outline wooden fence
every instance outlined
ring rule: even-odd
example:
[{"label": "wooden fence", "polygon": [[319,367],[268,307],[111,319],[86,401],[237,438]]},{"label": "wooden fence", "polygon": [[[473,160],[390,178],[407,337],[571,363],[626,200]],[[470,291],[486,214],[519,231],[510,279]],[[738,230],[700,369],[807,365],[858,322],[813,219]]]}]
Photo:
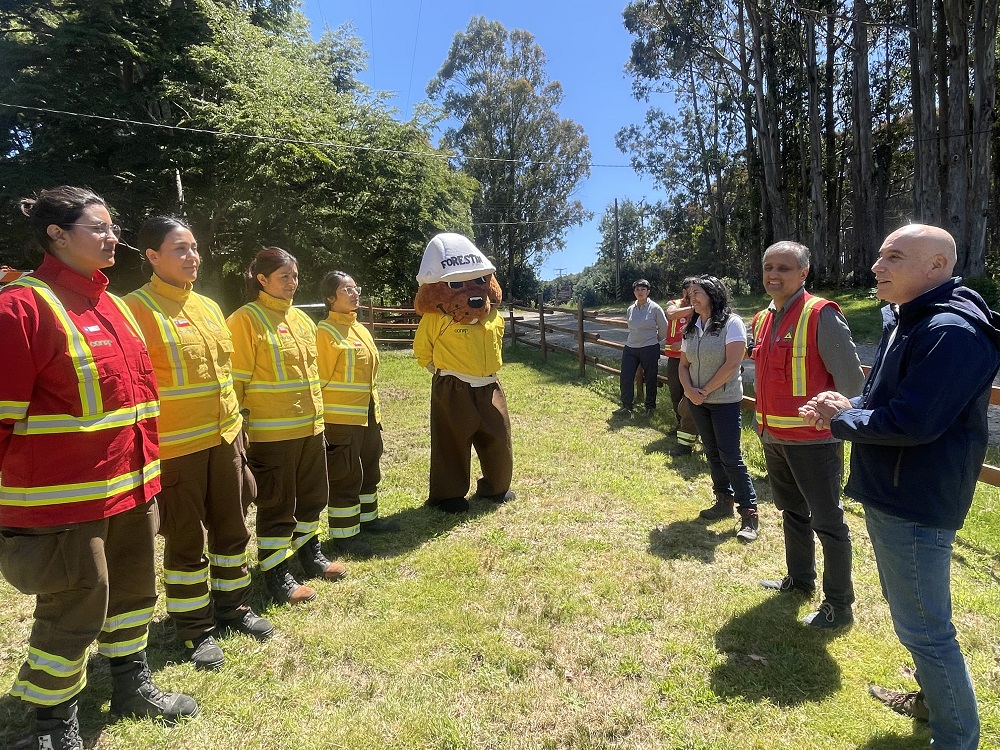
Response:
[{"label": "wooden fence", "polygon": [[[601,360],[599,356],[587,354],[585,345],[590,344],[621,352],[625,345],[597,332],[584,330],[586,321],[620,329],[627,329],[627,323],[619,318],[613,318],[586,311],[581,303],[575,308],[546,306],[540,298],[536,307],[531,307],[517,303],[506,304],[509,327],[505,334],[514,345],[521,343],[540,349],[544,361],[549,350],[566,353],[577,358],[581,378],[586,374],[586,366],[590,365],[600,371],[620,375],[620,368]],[[359,309],[359,318],[370,331],[376,343],[412,346],[419,319],[413,308],[377,306],[370,300]],[[983,464],[978,480],[993,486],[1000,486],[1000,467]],[[573,314],[576,324],[572,327],[546,323],[545,314]],[[575,348],[547,341],[546,333],[562,334],[572,336],[575,342]],[[518,327],[538,333],[538,341],[520,336]],[[1000,406],[1000,387],[993,386],[990,403]],[[516,314],[517,310],[538,314],[537,323]],[[744,405],[752,409],[756,403],[752,396],[744,396]],[[641,369],[636,378],[636,388],[642,392]],[[658,381],[666,383],[666,377],[658,374]],[[307,309],[324,305],[302,305]],[[619,357],[608,357],[611,362],[619,361]]]},{"label": "wooden fence", "polygon": [[[585,311],[581,302],[575,310],[571,308],[547,306],[540,299],[536,309],[514,304],[510,305],[511,329],[511,339],[513,343],[521,342],[541,349],[543,360],[547,359],[547,350],[563,351],[576,357],[579,364],[581,378],[585,375],[586,365],[590,364],[598,370],[620,375],[620,369],[601,362],[599,357],[587,354],[584,347],[588,343],[620,351],[624,349],[624,345],[601,336],[599,332],[585,331],[584,323],[588,321],[616,328],[627,328],[627,323],[620,319],[605,317]],[[1000,486],[1000,467],[983,464],[978,480],[993,486]],[[575,314],[576,326],[572,328],[545,323],[545,313]],[[561,333],[575,336],[576,348],[571,348],[547,342],[545,332]],[[514,309],[529,310],[538,313],[538,322],[515,322]],[[538,332],[539,341],[519,337],[516,331],[516,325]],[[1000,387],[992,386],[990,405],[1000,405]],[[756,402],[752,396],[744,396],[743,405],[752,409]],[[636,374],[637,386],[641,386],[640,374]],[[665,377],[657,375],[660,382],[667,382]],[[871,369],[867,366],[863,366],[865,374]]]}]

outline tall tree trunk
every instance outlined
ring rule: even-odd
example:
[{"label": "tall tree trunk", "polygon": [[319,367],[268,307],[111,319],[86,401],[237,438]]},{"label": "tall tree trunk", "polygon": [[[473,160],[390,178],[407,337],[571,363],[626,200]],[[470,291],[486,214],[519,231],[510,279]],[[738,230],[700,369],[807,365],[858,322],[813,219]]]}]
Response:
[{"label": "tall tree trunk", "polygon": [[937,115],[935,101],[933,0],[908,0],[910,29],[911,93],[913,104],[913,133],[915,144],[915,166],[913,188],[914,218],[919,222],[937,224],[940,220],[941,193],[938,171]]},{"label": "tall tree trunk", "polygon": [[985,270],[985,258],[986,236],[991,189],[990,176],[992,133],[997,117],[995,108],[997,76],[996,63],[996,44],[1000,6],[999,0],[975,0],[973,16],[973,77],[975,84],[972,106],[972,137],[970,189],[968,208],[968,224],[967,236],[969,255],[963,273],[969,276],[982,276]]},{"label": "tall tree trunk", "polygon": [[855,254],[853,268],[855,285],[870,283],[871,277],[870,267],[874,261],[876,250],[881,239],[876,236],[877,227],[874,212],[874,176],[872,134],[872,118],[870,86],[867,0],[856,0],[854,10],[853,49],[852,53],[854,74],[854,120],[853,125],[855,162],[852,210],[854,221]]},{"label": "tall tree trunk", "polygon": [[838,133],[834,100],[837,59],[836,54],[836,3],[831,2],[826,21],[825,106],[824,118],[825,144],[825,162],[826,214],[827,218],[826,237],[827,245],[816,250],[826,253],[827,261],[828,277],[836,282],[839,287],[844,281],[840,250],[842,233],[841,228],[839,162],[837,145]]},{"label": "tall tree trunk", "polygon": [[[741,2],[738,5],[738,46],[740,54],[740,101],[742,102],[746,157],[748,166],[748,184],[750,195],[748,203],[756,197],[759,202],[759,211],[748,205],[749,223],[748,237],[744,237],[743,247],[749,248],[750,255],[749,268],[759,268],[764,247],[769,243],[763,228],[765,219],[769,218],[769,212],[760,160],[754,136],[754,107],[749,85],[751,78],[751,64],[747,54],[749,46],[747,42],[745,4]],[[757,274],[750,274],[751,286],[755,289],[761,289],[761,277]]]},{"label": "tall tree trunk", "polygon": [[[702,144],[699,159],[704,184],[705,200],[708,207],[709,219],[717,256],[722,263],[726,263],[726,244],[721,221],[720,192],[720,185],[713,185],[712,175],[707,156],[704,150],[706,140],[701,117],[698,92],[693,70],[693,66],[689,66],[688,71],[695,130],[697,135],[697,143]],[[717,111],[717,107],[713,107],[713,111]]]},{"label": "tall tree trunk", "polygon": [[823,161],[821,123],[819,114],[820,104],[820,93],[815,20],[811,16],[805,15],[806,42],[804,53],[808,87],[809,157],[810,170],[809,174],[812,233],[811,248],[814,259],[814,268],[817,279],[825,279],[827,275],[826,253],[827,235],[827,214],[823,194]]},{"label": "tall tree trunk", "polygon": [[970,8],[968,0],[945,0],[944,5],[948,37],[948,93],[949,105],[947,138],[943,139],[945,146],[945,163],[947,171],[946,212],[943,225],[954,237],[958,252],[957,271],[962,273],[966,267],[969,255],[968,226],[966,219],[967,203],[972,197],[969,192],[969,156],[971,143],[969,121],[969,42],[968,21]]},{"label": "tall tree trunk", "polygon": [[764,178],[764,186],[770,208],[770,234],[772,238],[786,239],[788,235],[788,207],[780,169],[780,155],[778,145],[776,86],[777,73],[773,68],[773,55],[764,55],[764,47],[774,47],[770,30],[771,20],[768,7],[762,15],[757,0],[749,0],[746,4],[747,18],[752,36],[750,48],[754,71],[757,137]]},{"label": "tall tree trunk", "polygon": [[940,189],[935,224],[942,225],[946,222],[947,210],[948,177],[946,160],[949,116],[951,101],[948,95],[948,67],[948,37],[944,6],[942,0],[933,0],[933,7],[935,35],[934,39],[936,80],[938,115],[934,141],[937,178]]}]

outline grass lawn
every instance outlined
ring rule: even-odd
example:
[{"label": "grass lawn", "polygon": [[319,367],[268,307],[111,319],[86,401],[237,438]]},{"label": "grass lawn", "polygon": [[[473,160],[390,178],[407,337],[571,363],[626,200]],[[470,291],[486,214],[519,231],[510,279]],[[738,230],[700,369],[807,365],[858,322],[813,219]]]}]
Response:
[{"label": "grass lawn", "polygon": [[[819,603],[763,592],[757,580],[784,574],[781,528],[764,479],[760,446],[751,430],[744,435],[745,452],[761,498],[761,538],[749,547],[736,542],[733,523],[695,520],[713,496],[702,455],[672,460],[665,390],[653,420],[610,422],[618,383],[600,378],[579,380],[572,358],[554,355],[544,364],[536,351],[522,345],[508,352],[503,377],[514,429],[516,502],[498,507],[474,501],[471,513],[456,518],[422,507],[427,488],[429,376],[405,353],[384,353],[382,374],[386,449],[381,513],[401,520],[403,532],[375,539],[378,558],[349,561],[349,579],[335,584],[317,583],[319,599],[296,609],[268,605],[255,571],[256,602],[279,629],[275,639],[262,645],[240,635],[220,639],[229,661],[219,673],[197,672],[183,661],[160,597],[151,634],[150,660],[157,684],[196,696],[202,715],[171,729],[145,720],[103,724],[111,687],[105,659],[94,655],[80,713],[87,746],[105,749],[171,748],[376,749],[602,748],[892,750],[927,747],[927,729],[889,711],[866,695],[868,681],[910,689],[909,657],[893,635],[859,506],[848,504],[855,541],[856,625],[836,638],[810,632],[796,621]],[[968,524],[959,535],[953,569],[955,619],[980,697],[985,748],[1000,750],[1000,600],[1000,498],[996,489],[981,485]],[[10,685],[24,656],[34,603],[0,580],[0,685]],[[0,698],[0,747],[27,730],[30,715],[18,701]]]}]

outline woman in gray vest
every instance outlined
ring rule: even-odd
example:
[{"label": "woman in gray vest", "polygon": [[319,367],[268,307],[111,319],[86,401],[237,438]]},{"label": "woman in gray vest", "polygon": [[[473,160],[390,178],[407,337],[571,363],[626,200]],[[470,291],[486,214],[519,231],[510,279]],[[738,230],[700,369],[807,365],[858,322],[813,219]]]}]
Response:
[{"label": "woman in gray vest", "polygon": [[755,491],[741,452],[741,403],[743,396],[741,364],[746,352],[746,327],[740,317],[731,312],[728,291],[718,277],[698,276],[690,287],[688,296],[694,312],[685,329],[681,349],[679,376],[708,459],[716,501],[714,505],[701,511],[700,517],[710,520],[733,517],[735,502],[739,506],[740,526],[737,537],[748,544],[757,538],[758,520]]}]

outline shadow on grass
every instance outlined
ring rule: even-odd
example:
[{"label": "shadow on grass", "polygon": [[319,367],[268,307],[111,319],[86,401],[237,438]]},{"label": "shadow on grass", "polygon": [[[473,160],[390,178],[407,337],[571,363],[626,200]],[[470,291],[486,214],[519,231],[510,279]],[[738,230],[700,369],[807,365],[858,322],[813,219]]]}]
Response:
[{"label": "shadow on grass", "polygon": [[929,744],[929,732],[925,729],[919,729],[915,723],[916,732],[912,735],[903,735],[880,733],[862,745],[859,745],[858,750],[916,750],[917,748],[926,749]]},{"label": "shadow on grass", "polygon": [[790,706],[822,700],[838,691],[841,685],[841,670],[826,648],[831,634],[812,630],[797,622],[798,609],[801,599],[793,595],[775,595],[747,611],[734,616],[716,633],[716,647],[727,659],[713,669],[710,682],[713,691],[722,698],[740,698],[753,702],[771,702],[780,706]]},{"label": "shadow on grass", "polygon": [[[109,702],[112,691],[108,659],[93,653],[87,660],[87,685],[77,697],[80,732],[84,748],[95,748],[102,745],[101,739],[105,728],[113,722],[103,706]],[[10,748],[34,729],[34,709],[32,705],[6,694],[0,697],[0,747]],[[156,682],[156,671],[164,664],[163,660],[154,658],[151,649],[147,649],[147,657]],[[150,641],[157,637],[151,628]],[[172,631],[173,626],[167,622]]]},{"label": "shadow on grass", "polygon": [[[399,521],[400,531],[394,533],[378,534],[363,534],[364,540],[372,545],[373,551],[372,557],[389,558],[405,554],[420,547],[429,540],[442,535],[457,527],[497,510],[503,505],[485,500],[474,495],[469,498],[470,508],[466,513],[451,514],[423,505],[406,508],[382,518]],[[340,552],[331,548],[329,543],[324,542],[325,553],[331,560],[335,559],[348,561],[362,558]]]},{"label": "shadow on grass", "polygon": [[649,532],[649,552],[664,559],[676,559],[687,558],[706,563],[714,563],[716,547],[734,536],[735,528],[722,534],[707,527],[707,522],[698,520],[676,521],[664,527],[658,526]]},{"label": "shadow on grass", "polygon": [[[14,748],[16,743],[34,729],[34,710],[30,705],[9,695],[4,695],[0,700],[0,747]],[[100,705],[89,697],[90,690],[86,688],[79,698],[78,720],[84,748],[95,748],[101,744],[101,737],[106,726],[109,722],[106,714],[100,710]],[[34,744],[28,748],[35,748]]]}]

